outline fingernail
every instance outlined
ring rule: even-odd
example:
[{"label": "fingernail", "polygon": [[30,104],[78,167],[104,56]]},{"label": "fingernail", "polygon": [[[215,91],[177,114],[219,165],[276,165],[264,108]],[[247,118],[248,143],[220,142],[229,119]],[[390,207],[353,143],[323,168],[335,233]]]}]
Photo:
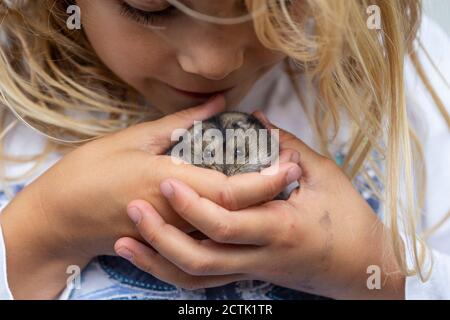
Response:
[{"label": "fingernail", "polygon": [[173,195],[174,194],[174,190],[172,186],[169,182],[166,181],[161,184],[160,189],[163,194],[165,197],[170,199]]},{"label": "fingernail", "polygon": [[137,207],[132,207],[128,209],[128,214],[130,218],[136,225],[140,223],[142,216],[142,215],[140,211]]},{"label": "fingernail", "polygon": [[286,179],[287,184],[290,184],[294,182],[299,180],[301,175],[301,171],[299,167],[297,166],[294,167],[290,169],[289,170],[287,174]]},{"label": "fingernail", "polygon": [[123,258],[129,261],[132,261],[133,257],[133,255],[131,251],[129,249],[125,248],[121,248],[117,250],[117,254]]},{"label": "fingernail", "polygon": [[300,161],[300,154],[297,152],[293,152],[295,153],[292,153],[290,158],[290,162],[299,163]]}]

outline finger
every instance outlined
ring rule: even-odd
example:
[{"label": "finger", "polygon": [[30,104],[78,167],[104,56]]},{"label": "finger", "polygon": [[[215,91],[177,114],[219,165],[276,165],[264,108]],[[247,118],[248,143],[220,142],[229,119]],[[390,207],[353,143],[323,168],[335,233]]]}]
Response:
[{"label": "finger", "polygon": [[[280,145],[281,149],[289,148],[300,151],[301,155],[304,154],[308,156],[313,156],[318,154],[294,135],[278,127],[271,123],[265,115],[260,111],[256,111],[253,115],[259,119],[268,129],[278,129],[280,132]],[[295,148],[291,147],[295,146]]]},{"label": "finger", "polygon": [[305,172],[306,171],[312,168],[315,168],[324,157],[317,153],[311,148],[298,138],[294,135],[284,130],[279,128],[270,122],[264,114],[260,111],[256,111],[253,115],[259,120],[269,129],[279,129],[280,149],[293,149],[299,152],[300,156],[300,164]]},{"label": "finger", "polygon": [[221,286],[232,282],[244,280],[247,277],[243,274],[238,274],[211,276],[194,276],[187,273],[180,269],[175,265],[154,250],[134,239],[125,237],[118,240],[115,244],[114,248],[116,253],[120,256],[128,260],[141,270],[148,273],[165,282],[184,289],[193,290],[203,288],[208,288]]},{"label": "finger", "polygon": [[[277,163],[261,172],[253,172],[236,175],[229,177],[217,171],[198,167],[187,164],[172,165],[168,164],[159,170],[151,168],[153,176],[160,175],[160,182],[167,178],[174,177],[184,182],[202,196],[205,197],[230,210],[236,210],[273,200],[281,192],[290,184],[299,180],[302,174],[301,168],[297,164],[290,162],[284,163],[284,159],[288,156],[283,155],[283,163]],[[168,155],[166,161],[171,161],[171,157]]]},{"label": "finger", "polygon": [[281,150],[278,160],[280,164],[290,162],[298,164],[300,161],[300,155],[297,150],[291,149],[283,149],[285,150]]},{"label": "finger", "polygon": [[302,170],[297,164],[289,163],[276,164],[259,172],[248,173],[229,177],[228,176],[222,184],[219,193],[219,200],[215,202],[230,210],[236,210],[245,208],[267,202],[272,200],[290,184],[300,179],[302,174]]},{"label": "finger", "polygon": [[236,244],[265,245],[270,243],[274,235],[278,224],[276,215],[270,213],[263,207],[254,207],[239,211],[231,212],[211,201],[198,195],[197,193],[185,184],[174,179],[167,179],[161,185],[161,191],[166,197],[173,208],[179,215],[195,227],[213,240],[220,243]]},{"label": "finger", "polygon": [[[166,223],[156,211],[147,201],[137,200],[131,202],[128,207],[128,213],[130,217],[136,224],[139,232],[146,242],[150,245],[163,256],[184,271],[192,275],[223,275],[241,273],[250,273],[246,270],[253,270],[254,266],[252,263],[250,252],[255,248],[242,246],[238,247],[234,246],[226,246],[213,243],[209,240],[196,240],[173,226]],[[133,210],[133,207],[139,210],[138,213]]]},{"label": "finger", "polygon": [[195,121],[202,121],[208,119],[216,114],[225,110],[225,100],[223,95],[217,95],[201,105],[180,111],[166,116],[160,119],[154,121],[146,122],[135,125],[133,129],[139,137],[139,141],[149,141],[149,143],[143,143],[145,150],[154,154],[164,154],[170,146],[175,143],[177,136],[171,136],[176,134],[176,130],[186,130],[192,127]]}]

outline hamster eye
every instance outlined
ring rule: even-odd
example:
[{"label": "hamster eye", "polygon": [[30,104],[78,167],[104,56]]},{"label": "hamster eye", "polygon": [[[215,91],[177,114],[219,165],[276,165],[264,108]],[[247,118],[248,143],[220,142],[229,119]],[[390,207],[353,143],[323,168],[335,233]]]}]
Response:
[{"label": "hamster eye", "polygon": [[205,157],[210,158],[214,157],[215,155],[215,150],[208,149],[206,150],[205,151]]},{"label": "hamster eye", "polygon": [[235,151],[235,156],[238,157],[246,154],[244,152],[241,148],[237,148]]}]

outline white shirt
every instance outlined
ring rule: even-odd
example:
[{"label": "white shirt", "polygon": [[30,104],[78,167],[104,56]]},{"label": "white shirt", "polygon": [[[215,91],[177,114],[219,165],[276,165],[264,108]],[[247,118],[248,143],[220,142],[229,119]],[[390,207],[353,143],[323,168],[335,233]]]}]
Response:
[{"label": "white shirt", "polygon": [[[79,291],[67,288],[59,299],[179,299],[216,299],[236,298],[234,294],[240,294],[239,298],[252,299],[300,299],[305,296],[295,294],[292,290],[285,290],[267,283],[255,281],[242,282],[234,287],[229,286],[214,290],[187,291],[159,282],[153,278],[151,285],[147,285],[148,277],[129,270],[126,264],[117,269],[114,264],[121,258],[104,258],[100,257],[89,264],[82,274],[83,290]],[[410,64],[407,60],[406,73],[407,96],[412,118],[416,120],[424,147],[428,177],[428,188],[426,196],[424,223],[428,227],[433,225],[450,210],[450,133],[437,108]],[[265,112],[274,124],[294,134],[318,152],[312,129],[293,91],[287,75],[282,72],[281,64],[260,79],[241,103],[235,109],[246,112],[252,112],[265,106]],[[450,299],[450,223],[447,223],[428,240],[433,250],[435,265],[430,280],[424,284],[416,277],[407,277],[405,294],[407,299]],[[450,79],[450,60],[446,57],[450,49],[450,38],[432,21],[424,17],[421,32],[421,39],[436,64],[446,79]],[[7,137],[4,150],[9,154],[34,154],[42,150],[46,139],[21,123]],[[424,56],[419,54],[432,84],[444,102],[449,112],[450,90],[438,76]],[[0,299],[12,299],[7,280],[6,255],[2,233],[0,227]],[[43,166],[31,177],[12,187],[14,194],[38,177],[60,159],[61,155],[53,153]],[[33,163],[7,167],[7,175],[18,175],[31,168]],[[0,195],[0,209],[4,208],[11,199],[3,191]],[[371,202],[371,195],[360,189],[361,193],[376,211],[378,205]],[[124,276],[125,271],[132,275],[131,279]]]}]

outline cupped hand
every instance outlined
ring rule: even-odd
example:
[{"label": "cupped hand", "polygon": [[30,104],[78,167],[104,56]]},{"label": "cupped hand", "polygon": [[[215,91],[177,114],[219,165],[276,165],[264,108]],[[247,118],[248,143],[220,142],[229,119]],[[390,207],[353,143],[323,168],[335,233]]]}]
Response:
[{"label": "cupped hand", "polygon": [[[299,163],[303,173],[298,180],[300,187],[292,192],[287,201],[277,200],[234,210],[223,206],[204,192],[175,178],[164,179],[160,186],[161,191],[176,212],[207,237],[198,239],[189,235],[167,221],[154,206],[140,198],[129,203],[128,212],[133,218],[144,241],[138,241],[130,237],[120,238],[115,245],[116,252],[131,261],[138,267],[162,280],[184,288],[192,289],[219,286],[235,281],[249,279],[266,281],[286,287],[333,298],[404,298],[404,278],[400,273],[390,245],[389,233],[367,203],[336,164],[315,152],[293,135],[280,129],[280,145],[283,150],[294,150],[300,154]],[[381,288],[372,291],[368,285],[369,271],[371,266],[379,267]],[[259,112],[258,117],[270,129],[276,128]],[[245,180],[258,179],[257,173]]]},{"label": "cupped hand", "polygon": [[32,193],[36,209],[33,214],[17,212],[8,216],[6,222],[12,226],[23,224],[23,219],[36,221],[38,228],[45,231],[47,242],[58,249],[48,249],[58,255],[60,250],[75,255],[81,254],[91,258],[104,254],[114,254],[113,245],[119,237],[130,236],[142,239],[126,213],[127,203],[137,198],[150,202],[167,222],[186,232],[192,231],[196,228],[177,214],[161,194],[159,187],[162,181],[170,177],[174,177],[229,209],[237,209],[271,199],[285,187],[287,174],[292,170],[298,174],[299,167],[290,161],[293,151],[283,153],[279,173],[269,176],[259,176],[255,179],[249,179],[245,176],[229,178],[218,172],[175,161],[164,153],[172,145],[171,136],[176,129],[189,129],[196,121],[205,120],[225,109],[225,100],[221,95],[205,104],[176,113],[157,120],[138,124],[121,131],[88,143],[68,154],[30,185],[25,193]]}]

